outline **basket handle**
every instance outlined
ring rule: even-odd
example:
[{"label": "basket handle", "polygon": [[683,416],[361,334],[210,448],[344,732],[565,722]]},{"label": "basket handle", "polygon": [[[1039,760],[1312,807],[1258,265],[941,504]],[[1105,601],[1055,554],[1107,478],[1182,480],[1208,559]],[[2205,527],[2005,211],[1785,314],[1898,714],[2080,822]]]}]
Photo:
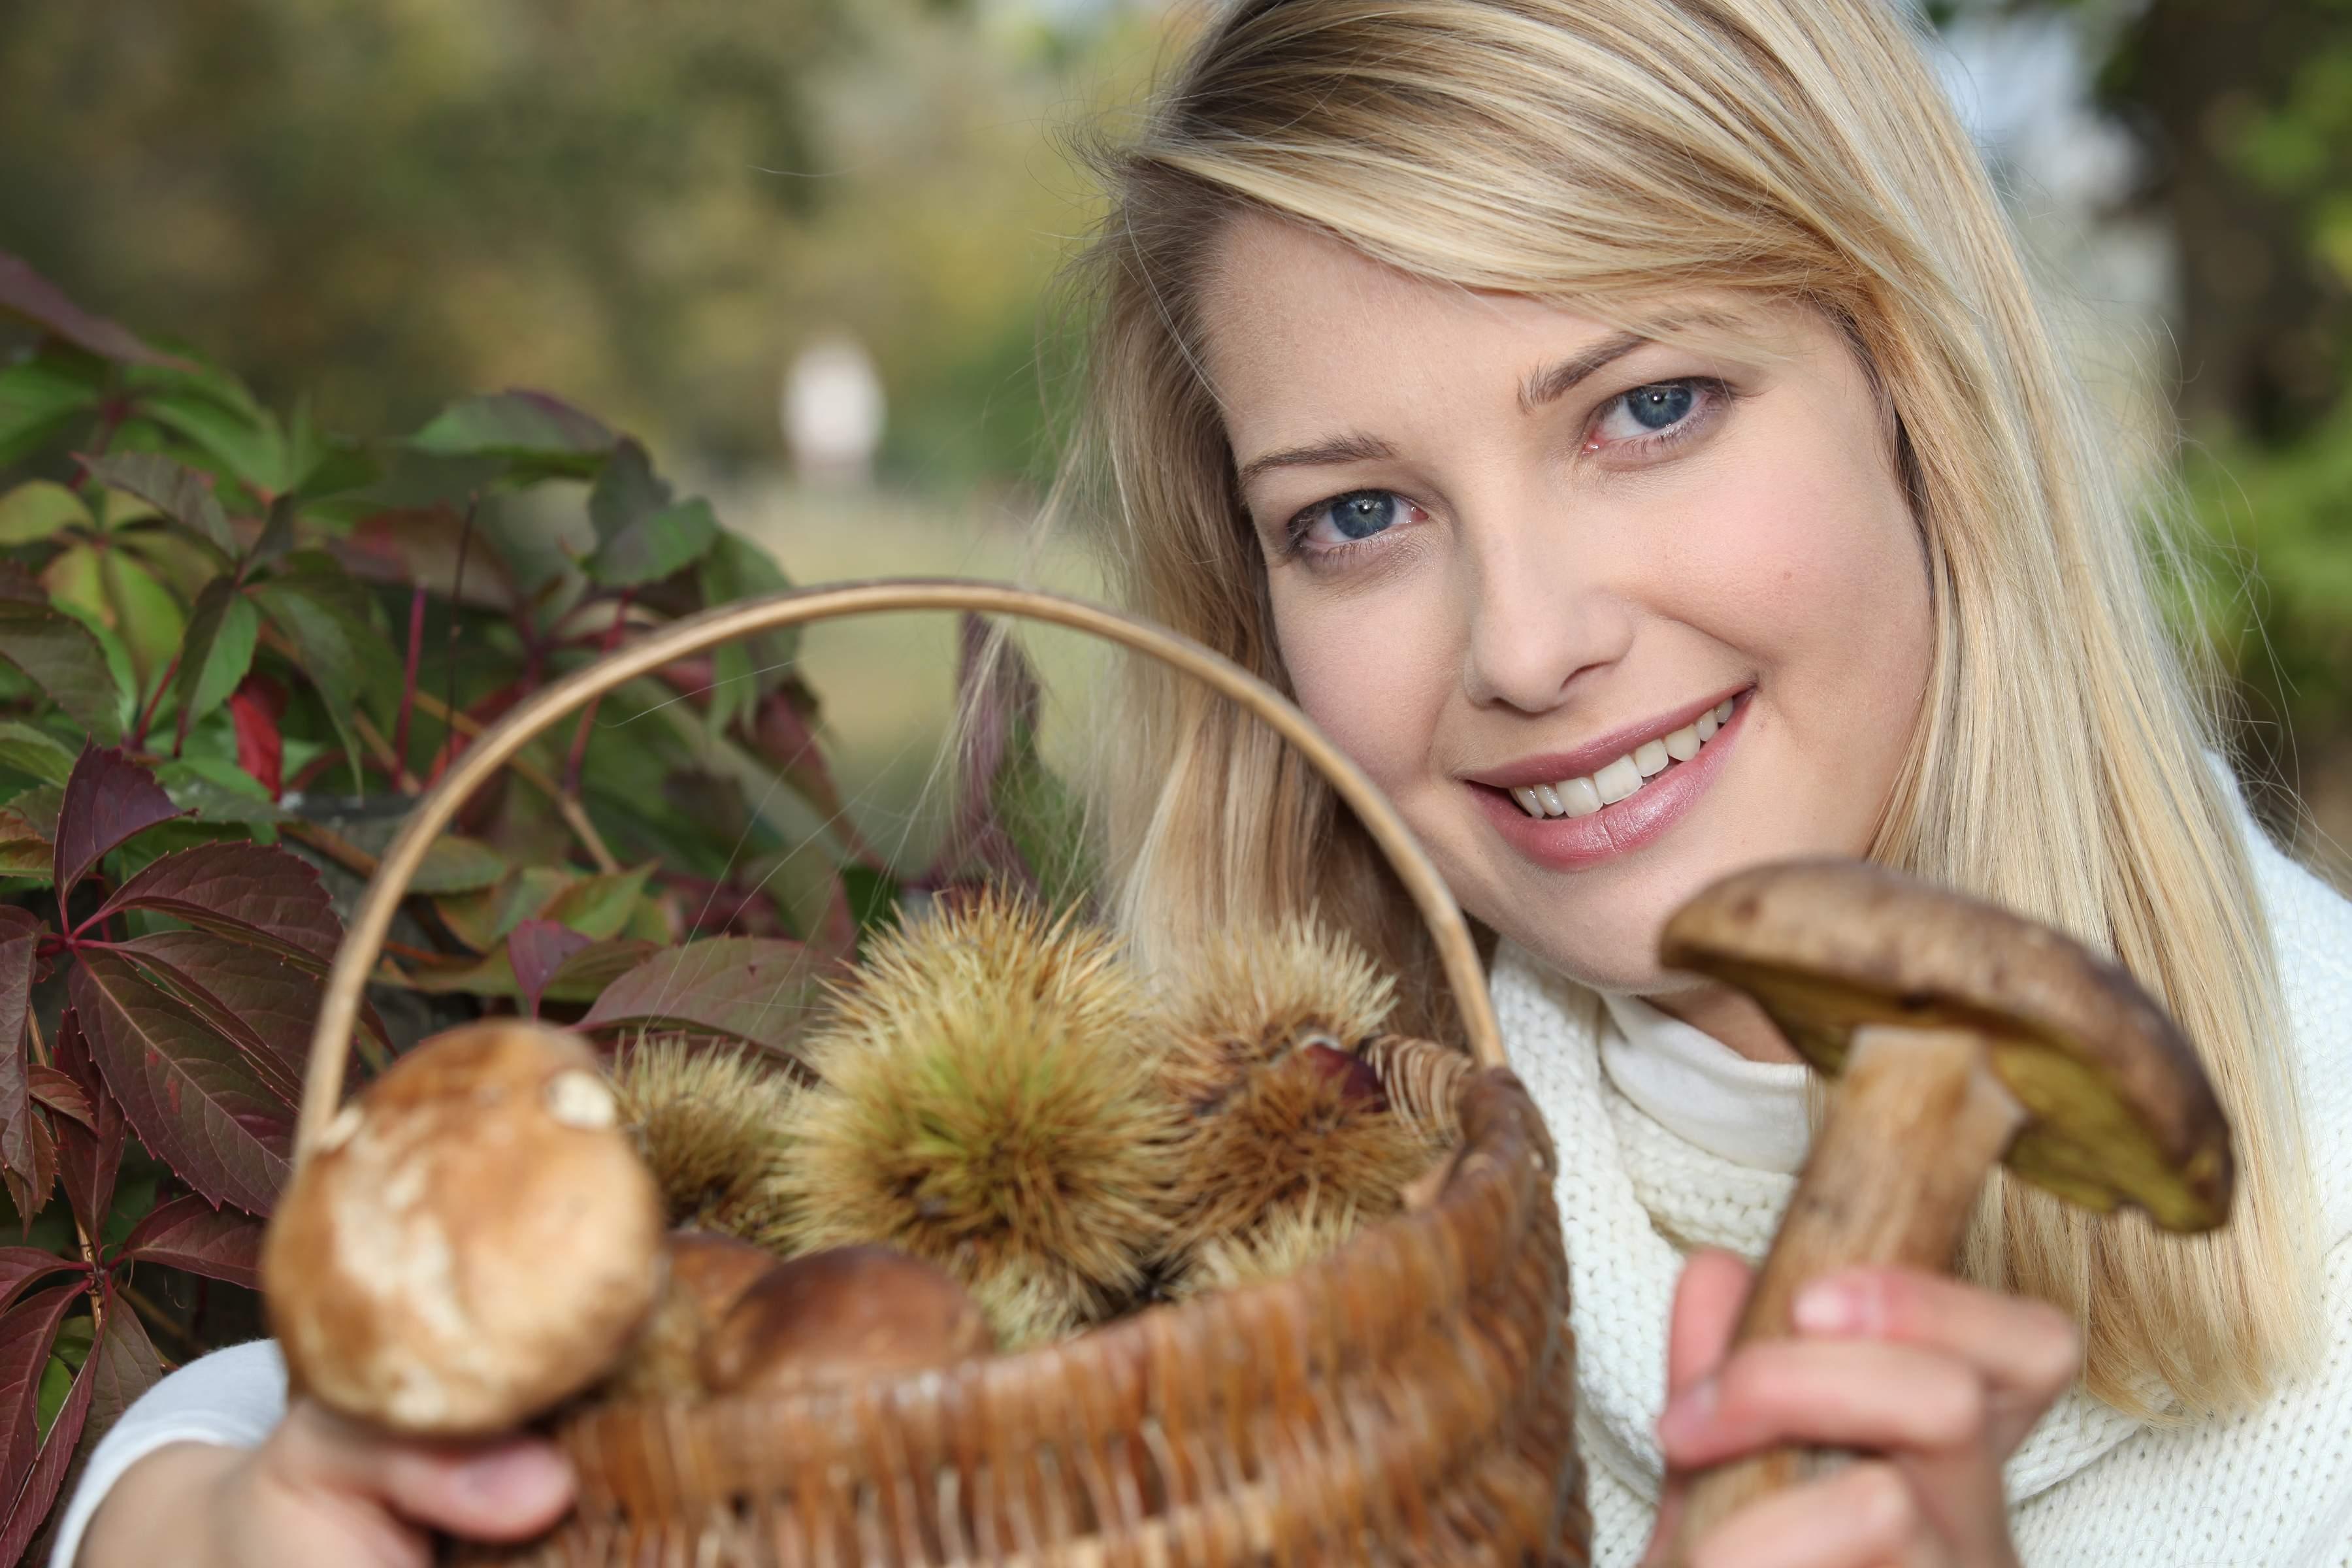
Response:
[{"label": "basket handle", "polygon": [[1192,638],[1086,601],[1003,584],[967,580],[898,578],[808,587],[713,608],[669,625],[536,692],[484,731],[411,810],[359,903],[333,963],[311,1042],[296,1142],[297,1162],[307,1158],[340,1103],[346,1054],[366,984],[402,899],[429,847],[466,801],[524,745],[575,708],[648,672],[739,637],[845,616],[905,610],[959,610],[1006,615],[1091,633],[1192,674],[1261,719],[1295,745],[1352,809],[1378,843],[1433,933],[1475,1060],[1484,1068],[1506,1065],[1499,1033],[1471,934],[1452,895],[1393,806],[1355,763],[1334,746],[1298,709],[1260,679]]}]

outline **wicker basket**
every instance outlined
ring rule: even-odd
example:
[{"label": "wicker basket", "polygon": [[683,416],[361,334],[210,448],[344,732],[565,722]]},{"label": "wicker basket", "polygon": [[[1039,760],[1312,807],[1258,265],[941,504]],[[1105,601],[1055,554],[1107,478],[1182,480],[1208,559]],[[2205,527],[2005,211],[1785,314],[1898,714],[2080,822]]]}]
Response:
[{"label": "wicker basket", "polygon": [[1079,602],[976,582],[888,581],[805,590],[714,610],[667,627],[540,692],[484,734],[415,809],[355,914],[331,974],[312,1046],[297,1149],[306,1158],[341,1098],[343,1065],[362,992],[408,880],[462,803],[526,742],[575,707],[632,679],[738,636],[848,614],[950,608],[1013,615],[1089,631],[1193,673],[1273,725],[1304,752],[1381,843],[1435,935],[1478,1065],[1410,1046],[1380,1053],[1394,1089],[1415,1099],[1437,1084],[1462,1147],[1434,1203],[1379,1225],[1293,1277],[1150,1310],[1058,1345],[806,1395],[584,1407],[555,1425],[581,1478],[579,1506],[550,1536],[517,1548],[452,1547],[448,1561],[588,1568],[793,1568],[851,1564],[1234,1568],[1260,1564],[1487,1564],[1559,1568],[1588,1563],[1589,1521],[1573,1437],[1573,1352],[1550,1141],[1524,1089],[1506,1068],[1471,937],[1444,885],[1377,788],[1272,689],[1191,640]]}]

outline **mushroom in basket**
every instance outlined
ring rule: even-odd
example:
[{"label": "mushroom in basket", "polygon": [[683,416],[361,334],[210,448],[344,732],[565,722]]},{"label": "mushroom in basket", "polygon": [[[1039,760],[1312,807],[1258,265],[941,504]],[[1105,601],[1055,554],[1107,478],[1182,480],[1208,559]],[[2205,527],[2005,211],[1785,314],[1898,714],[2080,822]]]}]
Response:
[{"label": "mushroom in basket", "polygon": [[[1668,920],[1659,944],[1662,963],[1717,980],[1751,995],[1799,1052],[1835,1082],[1826,1118],[1735,1331],[1734,1344],[1789,1334],[1790,1303],[1806,1280],[1838,1268],[1875,1264],[1948,1270],[1985,1178],[1996,1163],[2053,1194],[2099,1212],[2132,1205],[2168,1231],[2207,1230],[2226,1219],[2233,1173],[2227,1123],[2198,1059],[2173,1023],[2125,971],[2055,931],[1994,906],[1856,861],[1807,859],[1735,873],[1703,890]],[[1717,1468],[1696,1479],[1679,1537],[1685,1547],[1735,1507],[1796,1479],[1806,1456],[1783,1450]]]}]

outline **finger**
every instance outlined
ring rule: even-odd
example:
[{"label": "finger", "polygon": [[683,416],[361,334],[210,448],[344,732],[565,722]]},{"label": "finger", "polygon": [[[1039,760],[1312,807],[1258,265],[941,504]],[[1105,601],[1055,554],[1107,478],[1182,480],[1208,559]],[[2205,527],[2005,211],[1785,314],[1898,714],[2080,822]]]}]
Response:
[{"label": "finger", "polygon": [[1793,1302],[1792,1318],[1800,1332],[1826,1337],[1862,1336],[1929,1346],[1966,1359],[1994,1384],[2053,1397],[2074,1381],[2081,1363],[2080,1333],[2067,1315],[2047,1302],[2001,1294],[1917,1270],[1890,1268],[1838,1271],[1809,1283]]},{"label": "finger", "polygon": [[572,1501],[574,1478],[559,1451],[543,1439],[517,1436],[461,1444],[440,1444],[389,1437],[335,1415],[308,1400],[298,1400],[260,1456],[269,1482],[296,1491],[325,1492],[376,1501],[406,1519],[460,1536],[494,1541],[522,1539],[544,1530],[561,1517]]},{"label": "finger", "polygon": [[1792,1304],[1792,1320],[1799,1333],[1821,1339],[1863,1337],[1935,1349],[1969,1363],[1988,1384],[1998,1420],[2000,1445],[2005,1452],[2081,1374],[2082,1336],[2067,1315],[2046,1302],[2001,1295],[1948,1279],[1901,1268],[1841,1270],[1809,1283]]},{"label": "finger", "polygon": [[1825,1342],[1774,1341],[1745,1345],[1726,1362],[1721,1371],[1671,1402],[1657,1428],[1668,1465],[1687,1468],[1709,1465],[1772,1445],[1790,1443],[1936,1454],[1984,1447],[1989,1410],[1985,1384],[1965,1362],[1927,1349],[1867,1341]]},{"label": "finger", "polygon": [[1696,1543],[1685,1568],[1883,1568],[1886,1564],[1939,1563],[1945,1558],[1929,1554],[1912,1490],[1895,1466],[1878,1462],[1858,1462],[1829,1476],[1774,1495],[1738,1510]]},{"label": "finger", "polygon": [[1672,1310],[1667,1353],[1667,1391],[1669,1397],[1682,1393],[1716,1367],[1725,1356],[1750,1282],[1751,1270],[1733,1253],[1703,1247],[1690,1254],[1678,1280]]}]

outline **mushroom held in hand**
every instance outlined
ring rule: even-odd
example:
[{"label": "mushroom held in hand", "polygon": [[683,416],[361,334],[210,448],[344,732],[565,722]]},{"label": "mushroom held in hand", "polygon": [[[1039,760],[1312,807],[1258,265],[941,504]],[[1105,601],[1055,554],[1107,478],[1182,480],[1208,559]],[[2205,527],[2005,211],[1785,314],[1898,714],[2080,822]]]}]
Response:
[{"label": "mushroom held in hand", "polygon": [[852,1245],[806,1255],[771,1269],[743,1293],[702,1350],[702,1381],[714,1393],[788,1393],[883,1374],[911,1373],[942,1366],[994,1350],[994,1338],[975,1300],[954,1278],[932,1265],[887,1247]]},{"label": "mushroom held in hand", "polygon": [[660,1286],[661,1206],[653,1181],[618,1124],[614,1098],[587,1047],[567,1031],[503,1020],[451,1030],[410,1051],[336,1117],[281,1200],[268,1230],[261,1268],[270,1320],[295,1383],[340,1413],[404,1434],[443,1436],[495,1433],[532,1417],[604,1374],[646,1317]]},{"label": "mushroom held in hand", "polygon": [[[2100,1211],[2130,1204],[2175,1232],[2212,1228],[2226,1218],[2233,1177],[2227,1124],[2201,1067],[2175,1026],[2126,973],[2063,935],[2006,910],[1862,862],[1807,860],[1756,868],[1707,887],[1668,920],[1660,942],[1661,963],[1724,983],[1752,996],[1806,1059],[1837,1081],[1820,1133],[1735,1333],[1734,1345],[1788,1334],[1792,1299],[1808,1279],[1841,1267],[1894,1265],[1947,1271],[1986,1175],[1997,1162],[2049,1192]],[[1684,1548],[1736,1507],[1797,1479],[1802,1456],[1785,1449],[1717,1468],[1697,1479],[1683,1518]]]}]

